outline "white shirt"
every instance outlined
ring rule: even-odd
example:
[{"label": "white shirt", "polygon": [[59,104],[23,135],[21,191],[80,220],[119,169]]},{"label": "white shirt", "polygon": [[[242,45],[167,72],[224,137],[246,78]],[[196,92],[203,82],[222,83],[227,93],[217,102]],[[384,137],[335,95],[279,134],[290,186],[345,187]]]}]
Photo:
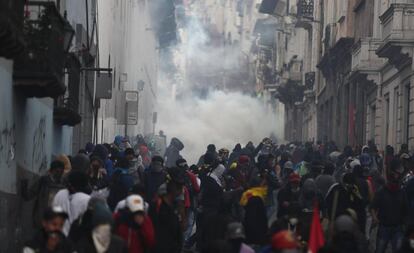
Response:
[{"label": "white shirt", "polygon": [[71,195],[67,189],[61,189],[55,196],[53,202],[53,206],[59,206],[68,214],[68,218],[64,225],[63,229],[63,233],[67,236],[70,230],[71,224],[84,213],[87,209],[89,200],[90,200],[90,196],[84,193],[76,193]]}]

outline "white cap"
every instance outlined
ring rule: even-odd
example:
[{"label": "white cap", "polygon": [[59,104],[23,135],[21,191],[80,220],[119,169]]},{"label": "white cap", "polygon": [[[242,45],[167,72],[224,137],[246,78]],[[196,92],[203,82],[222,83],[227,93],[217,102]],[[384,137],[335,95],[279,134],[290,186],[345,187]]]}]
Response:
[{"label": "white cap", "polygon": [[126,198],[126,205],[128,208],[132,213],[139,212],[144,212],[145,210],[145,206],[144,201],[142,197],[138,195],[131,195]]}]

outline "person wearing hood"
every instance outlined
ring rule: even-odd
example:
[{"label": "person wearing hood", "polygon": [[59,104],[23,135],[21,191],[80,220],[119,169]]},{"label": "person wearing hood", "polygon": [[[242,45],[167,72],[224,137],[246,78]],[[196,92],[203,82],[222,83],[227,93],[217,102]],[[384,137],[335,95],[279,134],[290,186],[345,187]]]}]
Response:
[{"label": "person wearing hood", "polygon": [[71,161],[70,161],[69,157],[63,154],[59,155],[56,158],[57,161],[60,161],[64,163],[64,174],[68,174],[72,169]]},{"label": "person wearing hood", "polygon": [[40,227],[43,213],[51,204],[56,193],[65,187],[62,181],[62,177],[64,173],[64,163],[60,161],[53,161],[51,164],[47,174],[42,176],[33,183],[30,187],[27,179],[23,179],[21,182],[21,190],[23,199],[27,201],[35,199],[35,201],[32,212],[33,224],[36,227]]},{"label": "person wearing hood", "polygon": [[289,177],[288,182],[285,187],[282,188],[278,193],[277,200],[278,198],[278,210],[277,217],[280,218],[285,216],[288,215],[289,206],[299,201],[300,191],[300,177],[297,173],[292,173]]},{"label": "person wearing hood", "polygon": [[320,250],[321,253],[350,253],[348,252],[357,253],[364,253],[369,252],[368,243],[364,236],[358,228],[354,221],[350,216],[346,215],[341,215],[335,220],[334,227],[332,235],[332,240],[325,247]]},{"label": "person wearing hood", "polygon": [[388,170],[386,186],[376,192],[371,206],[373,223],[379,225],[378,229],[376,253],[384,253],[386,250],[389,243],[391,243],[392,248],[392,252],[396,252],[401,246],[403,235],[403,226],[408,213],[408,207],[407,196],[400,186],[400,182],[402,177],[403,168],[399,159],[396,158],[390,161],[390,166]]},{"label": "person wearing hood", "polygon": [[241,154],[241,150],[242,150],[241,144],[237,143],[229,157],[228,162],[229,166],[230,165],[234,162],[236,162]]},{"label": "person wearing hood", "polygon": [[128,138],[120,135],[119,135],[115,137],[113,144],[113,146],[119,150],[122,154],[124,152],[126,148],[131,148],[131,146],[128,141]]},{"label": "person wearing hood", "polygon": [[73,245],[71,243],[62,232],[65,221],[68,217],[67,213],[60,207],[54,206],[46,209],[43,214],[41,225],[40,229],[35,234],[31,240],[26,243],[23,248],[23,253],[41,252],[54,253],[74,253]]},{"label": "person wearing hood", "polygon": [[342,178],[341,183],[336,183],[329,189],[325,199],[327,210],[328,217],[332,223],[335,219],[341,215],[349,213],[346,211],[349,209],[355,210],[358,214],[360,212],[356,211],[363,209],[363,199],[356,184],[355,174],[350,173],[346,173]]},{"label": "person wearing hood", "polygon": [[206,248],[213,241],[224,237],[225,232],[225,225],[221,222],[217,222],[225,216],[220,217],[224,201],[224,191],[225,185],[224,176],[225,169],[223,165],[218,165],[217,160],[214,160],[208,171],[202,172],[205,173],[201,178],[201,188],[199,204],[199,211],[197,219],[197,247],[202,250],[206,250]]},{"label": "person wearing hood", "polygon": [[154,198],[155,197],[159,187],[165,182],[166,178],[166,172],[164,166],[164,161],[162,157],[160,156],[154,156],[151,163],[150,167],[146,170],[144,172],[144,182],[146,194],[146,198],[145,198],[147,202],[151,202]]},{"label": "person wearing hood", "polygon": [[200,157],[197,164],[199,167],[203,165],[204,163],[205,165],[205,158],[206,154],[211,154],[215,157],[213,158],[216,159],[218,158],[218,154],[216,150],[216,146],[214,144],[210,144],[207,146],[207,150],[205,154]]},{"label": "person wearing hood", "polygon": [[330,188],[334,183],[335,185],[335,178],[333,177],[333,173],[335,169],[334,165],[333,163],[329,163],[324,166],[323,173],[317,177],[316,176],[315,182],[319,191],[321,194],[323,198],[325,198]]},{"label": "person wearing hood", "polygon": [[367,215],[367,208],[369,204],[373,197],[373,193],[368,180],[367,179],[364,174],[364,170],[362,166],[360,164],[356,164],[352,169],[352,171],[353,175],[354,173],[356,186],[357,186],[362,198],[361,207],[356,210],[358,217],[358,222],[357,222],[361,231],[364,232],[366,231]]},{"label": "person wearing hood", "polygon": [[145,212],[145,203],[142,197],[138,195],[131,195],[126,198],[126,208],[120,211],[114,215],[116,225],[115,230],[117,235],[124,239],[127,243],[129,253],[143,253],[148,252],[154,248],[155,244],[155,236],[154,227],[152,222],[150,218]]},{"label": "person wearing hood", "polygon": [[183,193],[184,180],[179,172],[179,174],[169,174],[164,183],[158,188],[158,196],[151,202],[149,210],[149,215],[153,223],[155,231],[155,236],[156,244],[152,252],[155,253],[181,253],[183,245],[183,232],[181,224],[175,208],[175,202]]},{"label": "person wearing hood", "polygon": [[226,237],[227,241],[231,247],[231,253],[253,253],[255,252],[251,247],[244,243],[246,236],[244,230],[244,228],[242,224],[237,222],[232,222],[234,223],[230,223],[227,227]]},{"label": "person wearing hood", "polygon": [[88,171],[89,181],[90,187],[91,185],[92,191],[91,196],[100,198],[105,199],[108,197],[108,193],[109,179],[106,170],[105,170],[103,161],[98,157],[92,157],[90,160],[90,168]]},{"label": "person wearing hood", "polygon": [[134,184],[138,184],[143,183],[144,177],[144,169],[145,169],[141,155],[135,156],[135,151],[131,148],[127,148],[125,151],[125,157],[129,162],[129,173],[133,178]]},{"label": "person wearing hood", "polygon": [[103,161],[104,165],[104,167],[106,170],[108,177],[112,177],[112,175],[114,171],[113,161],[110,159],[109,158],[109,152],[106,146],[102,144],[97,144],[92,154],[91,153],[91,157],[97,156],[98,157]]},{"label": "person wearing hood", "polygon": [[120,159],[117,163],[115,171],[112,177],[110,182],[109,189],[108,204],[112,211],[114,210],[118,202],[126,198],[130,189],[134,186],[134,179],[129,173],[129,161],[125,157]]},{"label": "person wearing hood", "polygon": [[89,155],[93,153],[95,148],[95,145],[93,143],[89,142],[85,145],[85,151],[87,155]]},{"label": "person wearing hood", "polygon": [[265,204],[267,200],[267,195],[268,191],[265,180],[259,173],[250,183],[250,189],[243,193],[240,203],[241,206],[244,207],[244,215],[243,224],[246,230],[246,242],[250,245],[263,246],[266,242],[266,237],[268,229],[268,222],[266,209]]},{"label": "person wearing hood", "polygon": [[318,190],[315,181],[309,177],[303,184],[299,198],[299,205],[301,209],[300,219],[301,221],[301,237],[303,241],[308,241],[310,235],[309,233],[311,230],[311,225],[312,221],[315,202],[318,204],[321,214],[321,218],[323,218],[325,213],[325,207],[322,196]]},{"label": "person wearing hood", "polygon": [[112,214],[105,202],[101,199],[91,198],[88,204],[88,210],[79,218],[73,223],[70,232],[69,237],[75,245],[78,253],[128,253],[127,245],[125,243],[121,238],[113,234],[112,231],[113,223]]},{"label": "person wearing hood", "polygon": [[66,213],[68,214],[68,218],[63,228],[64,235],[68,235],[70,230],[71,224],[83,214],[87,209],[90,198],[91,189],[90,188],[87,174],[83,172],[74,170],[68,176],[68,183],[67,188],[59,191],[55,196],[53,200],[52,206],[61,206]]},{"label": "person wearing hood", "polygon": [[84,154],[78,154],[71,159],[71,164],[72,170],[76,171],[80,171],[85,173],[89,170],[90,164],[90,160],[88,156]]},{"label": "person wearing hood", "polygon": [[168,168],[173,167],[175,166],[178,159],[182,158],[181,154],[180,156],[180,150],[181,152],[184,148],[184,145],[179,139],[174,137],[173,139],[172,137],[170,144],[166,150],[164,157],[165,157],[166,163],[165,161],[165,166]]}]

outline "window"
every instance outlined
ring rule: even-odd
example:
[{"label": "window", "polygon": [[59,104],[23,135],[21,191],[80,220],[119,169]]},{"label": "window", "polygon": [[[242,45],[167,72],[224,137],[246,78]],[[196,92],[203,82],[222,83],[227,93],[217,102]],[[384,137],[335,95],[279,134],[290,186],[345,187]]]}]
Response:
[{"label": "window", "polygon": [[394,145],[400,142],[400,138],[399,134],[401,133],[400,122],[399,101],[400,103],[399,94],[399,87],[397,87],[394,89],[394,93],[393,95],[394,99],[393,104],[393,114],[394,114],[392,118],[393,120],[394,134],[395,134],[393,142]]},{"label": "window", "polygon": [[376,112],[376,108],[375,104],[374,104],[370,106],[370,123],[369,128],[370,134],[369,136],[370,140],[375,140],[375,126]]},{"label": "window", "polygon": [[404,103],[403,107],[404,113],[404,125],[403,134],[404,134],[403,138],[405,143],[408,143],[409,138],[409,134],[410,116],[410,96],[411,88],[409,83],[405,85],[404,90]]},{"label": "window", "polygon": [[390,121],[389,117],[390,111],[390,103],[389,94],[388,94],[386,95],[385,96],[385,118],[384,116],[385,124],[385,144],[384,146],[389,144],[389,139],[388,141],[389,133],[389,125]]}]

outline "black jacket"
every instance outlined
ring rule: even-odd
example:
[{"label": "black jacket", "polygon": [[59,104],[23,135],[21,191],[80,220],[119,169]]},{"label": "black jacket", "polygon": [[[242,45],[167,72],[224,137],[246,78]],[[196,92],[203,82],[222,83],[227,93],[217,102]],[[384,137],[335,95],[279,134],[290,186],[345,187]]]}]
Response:
[{"label": "black jacket", "polygon": [[24,247],[25,247],[29,248],[38,253],[72,253],[76,252],[71,242],[62,234],[57,234],[60,238],[60,242],[56,249],[53,251],[49,251],[47,248],[48,235],[47,234],[44,230],[39,230],[30,241],[26,243]]},{"label": "black jacket", "polygon": [[155,253],[180,253],[182,248],[183,236],[179,219],[174,210],[174,208],[162,200],[161,202],[154,201],[151,205],[149,211],[149,215],[153,223],[155,232],[156,242],[156,246],[152,252]]}]

